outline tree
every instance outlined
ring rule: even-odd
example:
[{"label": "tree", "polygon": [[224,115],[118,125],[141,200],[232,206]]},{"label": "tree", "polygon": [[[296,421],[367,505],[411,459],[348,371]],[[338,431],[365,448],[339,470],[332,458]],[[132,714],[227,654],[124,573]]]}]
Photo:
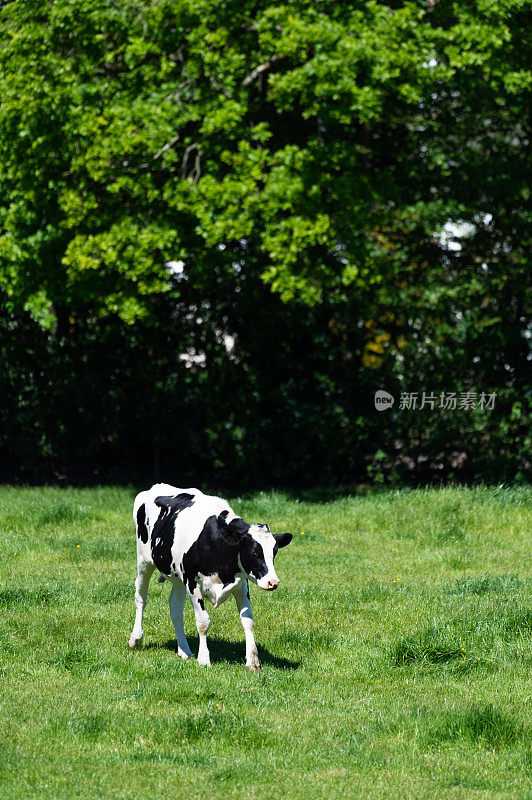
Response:
[{"label": "tree", "polygon": [[[518,422],[487,437],[520,436],[523,421],[522,390],[526,360],[524,285],[530,241],[526,156],[531,77],[526,36],[527,0],[480,0],[463,3],[384,2],[257,2],[171,0],[128,2],[63,0],[44,6],[32,0],[15,0],[0,8],[0,284],[11,314],[28,313],[72,351],[92,331],[111,324],[132,347],[135,326],[145,331],[172,318],[172,309],[193,317],[203,291],[209,296],[206,360],[190,395],[194,397],[211,352],[223,363],[222,331],[237,335],[230,373],[271,387],[276,398],[265,417],[288,407],[292,422],[309,367],[324,390],[318,418],[329,420],[317,437],[326,456],[328,430],[350,475],[360,457],[371,456],[375,432],[390,464],[399,440],[408,450],[408,436],[396,434],[405,421],[394,415],[392,429],[368,419],[366,393],[386,380],[398,388],[410,380],[505,389],[505,414]],[[286,380],[284,400],[276,395],[273,365],[259,373],[261,332],[242,328],[240,322],[256,302],[268,305],[274,325],[287,314],[300,328],[286,345],[289,363],[301,359],[300,384]],[[420,456],[452,445],[424,421],[416,446]],[[195,338],[194,325],[186,323],[177,347],[185,353]],[[211,430],[217,453],[225,434],[201,418],[197,430]],[[459,225],[461,247],[449,247],[448,223]],[[317,418],[307,405],[305,435],[312,438]],[[173,277],[168,263],[184,261],[183,279]],[[247,439],[260,435],[244,408]],[[481,419],[469,446],[477,450],[486,418]],[[452,438],[460,447],[466,434],[457,422]],[[229,310],[224,291],[242,292]],[[367,445],[342,447],[353,435]],[[354,417],[358,433],[345,437]],[[493,365],[483,357],[483,348],[494,354]],[[295,343],[302,336],[308,351]]]}]

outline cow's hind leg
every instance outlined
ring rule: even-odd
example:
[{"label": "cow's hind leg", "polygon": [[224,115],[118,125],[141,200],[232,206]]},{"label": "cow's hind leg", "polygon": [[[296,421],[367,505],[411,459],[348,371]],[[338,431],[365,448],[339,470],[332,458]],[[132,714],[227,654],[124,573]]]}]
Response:
[{"label": "cow's hind leg", "polygon": [[129,642],[129,648],[133,649],[142,645],[143,631],[142,623],[144,610],[146,606],[149,584],[149,582],[155,568],[153,564],[149,562],[138,562],[138,574],[135,583],[135,599],[136,613],[134,625]]},{"label": "cow's hind leg", "polygon": [[260,670],[260,664],[258,656],[258,652],[254,636],[254,621],[250,601],[248,582],[243,579],[233,591],[238,610],[245,635],[246,649],[246,666],[248,670],[253,671]]},{"label": "cow's hind leg", "polygon": [[170,614],[177,638],[178,654],[182,659],[188,659],[192,657],[192,653],[185,635],[183,621],[184,604],[186,596],[186,591],[185,586],[181,583],[173,583],[169,598],[169,602]]}]

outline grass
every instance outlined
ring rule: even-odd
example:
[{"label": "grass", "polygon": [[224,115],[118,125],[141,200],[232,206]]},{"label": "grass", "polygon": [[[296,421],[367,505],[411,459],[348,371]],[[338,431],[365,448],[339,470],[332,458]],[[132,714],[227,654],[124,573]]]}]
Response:
[{"label": "grass", "polygon": [[[245,670],[243,633],[232,602],[211,613],[211,669],[178,660],[167,605],[168,585],[152,581],[145,621],[145,649],[132,653],[126,648],[134,616],[135,539],[131,518],[134,490],[111,488],[77,490],[0,488],[0,528],[3,556],[0,567],[0,796],[2,800],[166,797],[253,798],[288,797],[300,800],[340,797],[381,799],[532,798],[531,704],[532,612],[530,489],[522,488],[383,491],[333,499],[311,495],[299,501],[277,492],[232,499],[233,507],[249,521],[269,522],[274,532],[293,531],[295,541],[276,558],[281,587],[273,595],[251,589],[263,672],[252,675]],[[185,625],[192,648],[198,650],[192,611],[187,607]]]}]

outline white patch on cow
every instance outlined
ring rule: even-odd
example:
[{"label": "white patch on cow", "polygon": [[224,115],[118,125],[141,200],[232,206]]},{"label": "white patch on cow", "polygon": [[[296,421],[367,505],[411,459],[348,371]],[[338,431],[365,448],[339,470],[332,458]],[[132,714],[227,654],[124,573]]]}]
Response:
[{"label": "white patch on cow", "polygon": [[240,576],[232,583],[225,586],[217,574],[211,575],[204,575],[199,572],[196,578],[201,591],[202,596],[210,602],[215,610],[231,595],[237,583],[240,582]]},{"label": "white patch on cow", "polygon": [[252,537],[262,548],[267,569],[266,575],[256,581],[259,588],[268,589],[268,583],[272,581],[279,582],[274,566],[274,555],[275,539],[271,533],[268,525],[255,524],[250,525],[249,532]]}]

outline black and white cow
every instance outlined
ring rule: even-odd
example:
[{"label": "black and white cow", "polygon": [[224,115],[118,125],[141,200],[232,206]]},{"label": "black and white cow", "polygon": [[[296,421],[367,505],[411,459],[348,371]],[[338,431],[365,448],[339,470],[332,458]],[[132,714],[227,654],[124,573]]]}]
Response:
[{"label": "black and white cow", "polygon": [[149,581],[156,567],[172,584],[169,600],[170,614],[176,633],[179,657],[190,659],[192,654],[184,632],[183,613],[185,598],[187,593],[193,605],[199,638],[198,663],[209,666],[210,660],[206,636],[211,621],[203,603],[207,598],[216,609],[232,594],[235,599],[245,635],[247,668],[253,671],[260,667],[253,631],[254,626],[249,594],[248,579],[264,590],[276,590],[279,582],[274,566],[274,558],[279,548],[288,545],[293,537],[288,533],[272,535],[267,524],[250,524],[235,514],[226,501],[218,497],[206,495],[196,489],[179,489],[167,484],[158,484],[136,496],[133,515],[137,533],[137,559],[138,573],[135,585],[136,618],[129,642],[129,648],[141,647],[143,635],[142,621],[147,599]]}]

